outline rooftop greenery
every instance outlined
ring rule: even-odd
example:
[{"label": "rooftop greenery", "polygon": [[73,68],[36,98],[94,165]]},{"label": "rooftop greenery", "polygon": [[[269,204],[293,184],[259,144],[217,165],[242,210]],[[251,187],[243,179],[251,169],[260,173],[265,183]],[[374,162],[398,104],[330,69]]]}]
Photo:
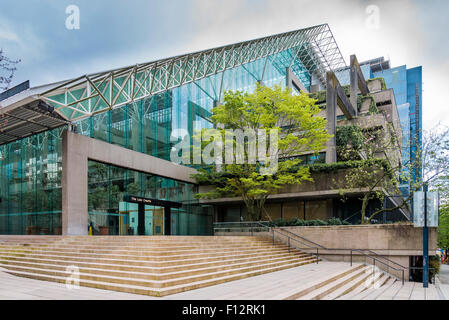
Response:
[{"label": "rooftop greenery", "polygon": [[369,79],[365,82],[370,83],[371,83],[371,82],[380,80],[381,82],[381,89],[383,90],[387,90],[387,88],[385,80],[383,77],[376,77],[378,78]]},{"label": "rooftop greenery", "polygon": [[[379,113],[376,103],[372,95],[369,94],[365,96],[359,95],[358,94],[357,105],[359,113],[362,105],[365,100],[370,99],[371,101],[369,110],[369,114],[375,114]],[[326,105],[326,90],[322,90],[314,93],[309,93],[309,97],[316,100],[316,104],[322,109],[325,109]],[[379,78],[370,79],[366,81],[368,83],[380,80],[381,82],[381,86],[382,90],[387,90],[385,79],[381,77],[377,77]],[[350,97],[350,85],[341,86],[347,96]]]}]

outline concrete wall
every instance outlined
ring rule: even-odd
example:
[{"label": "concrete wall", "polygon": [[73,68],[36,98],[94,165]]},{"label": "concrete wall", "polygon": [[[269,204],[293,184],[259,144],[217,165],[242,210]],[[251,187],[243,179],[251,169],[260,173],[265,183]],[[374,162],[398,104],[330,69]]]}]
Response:
[{"label": "concrete wall", "polygon": [[198,171],[191,168],[173,163],[165,160],[91,138],[68,131],[64,131],[63,136],[62,175],[62,223],[63,235],[87,235],[88,231],[88,160],[92,160],[133,170],[164,177],[180,181],[191,183],[195,182],[190,176]]},{"label": "concrete wall", "polygon": [[[335,249],[367,249],[372,250],[378,254],[407,267],[409,266],[409,256],[418,256],[422,255],[422,228],[416,228],[411,224],[393,224],[391,225],[330,226],[316,227],[284,227],[284,229],[301,236],[325,247]],[[347,250],[330,251],[320,250],[320,253],[325,259],[333,261],[345,261],[349,262],[351,253]],[[429,255],[434,255],[437,248],[437,228],[429,228]],[[365,262],[371,264],[373,260],[355,252],[353,254],[353,261]],[[401,272],[377,263],[380,269],[384,270],[398,277],[402,277]],[[285,238],[276,233],[277,239],[285,242]],[[408,272],[405,272],[405,279],[408,280]]]}]

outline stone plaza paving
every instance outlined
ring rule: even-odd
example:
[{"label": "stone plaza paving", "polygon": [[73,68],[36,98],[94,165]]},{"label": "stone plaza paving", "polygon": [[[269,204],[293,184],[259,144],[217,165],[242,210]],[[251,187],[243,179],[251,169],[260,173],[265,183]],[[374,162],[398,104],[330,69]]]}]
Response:
[{"label": "stone plaza paving", "polygon": [[[317,279],[318,276],[335,269],[343,268],[348,264],[335,262],[325,262],[317,265],[308,265],[265,274],[244,279],[167,296],[161,298],[149,296],[131,294],[85,287],[69,289],[64,284],[37,280],[13,276],[5,272],[0,267],[0,300],[144,300],[247,300],[281,300],[298,291],[313,279]],[[449,298],[449,283],[444,283],[440,280],[436,286],[430,284],[428,289],[424,289],[420,283],[406,282],[403,287],[398,280],[395,285],[384,289],[375,299],[380,300],[445,300]],[[442,269],[442,280],[446,282],[445,274],[449,274],[449,267],[445,265]],[[368,295],[363,299],[371,299],[372,295]]]}]

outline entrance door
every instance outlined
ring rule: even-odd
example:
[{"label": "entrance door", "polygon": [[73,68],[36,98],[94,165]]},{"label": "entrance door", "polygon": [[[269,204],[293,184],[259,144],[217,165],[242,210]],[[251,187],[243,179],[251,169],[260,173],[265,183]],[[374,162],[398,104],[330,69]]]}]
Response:
[{"label": "entrance door", "polygon": [[120,235],[162,235],[166,234],[164,227],[165,225],[165,208],[160,206],[147,205],[127,202],[120,202],[120,220],[119,218],[120,225]]},{"label": "entrance door", "polygon": [[152,234],[155,235],[164,235],[164,207],[152,206],[151,207],[150,211],[151,209],[153,220],[153,225]]}]

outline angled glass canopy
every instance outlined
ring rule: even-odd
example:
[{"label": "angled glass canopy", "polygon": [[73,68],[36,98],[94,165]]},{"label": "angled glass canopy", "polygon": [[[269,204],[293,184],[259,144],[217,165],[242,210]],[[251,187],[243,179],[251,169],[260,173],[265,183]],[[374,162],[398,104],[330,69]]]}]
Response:
[{"label": "angled glass canopy", "polygon": [[325,87],[325,75],[327,71],[347,66],[345,62],[328,25],[324,24],[308,28],[202,51],[99,73],[87,75],[63,82],[55,87],[38,95],[38,98],[44,100],[53,106],[58,113],[69,121],[74,121],[127,104],[131,103],[162,92],[251,62],[260,59],[268,57],[288,49],[292,52],[290,66],[294,64],[295,59],[299,59],[310,74],[315,76]]}]

